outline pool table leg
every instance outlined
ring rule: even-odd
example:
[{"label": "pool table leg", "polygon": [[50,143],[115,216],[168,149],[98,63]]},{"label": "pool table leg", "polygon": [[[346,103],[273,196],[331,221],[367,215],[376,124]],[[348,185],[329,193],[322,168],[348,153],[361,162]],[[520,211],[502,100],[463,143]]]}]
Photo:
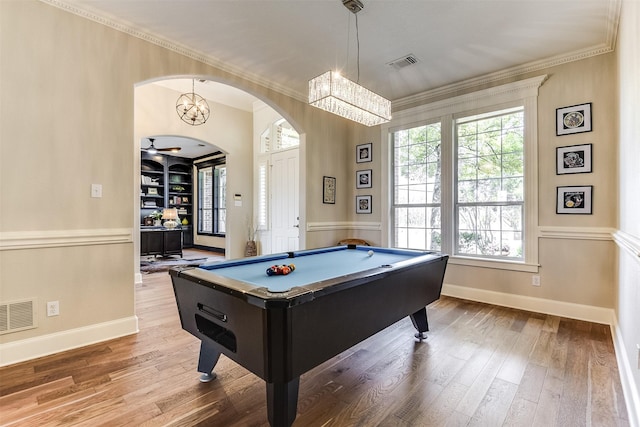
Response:
[{"label": "pool table leg", "polygon": [[297,415],[297,405],[299,386],[299,377],[285,383],[276,382],[272,383],[266,382],[267,394],[267,405],[268,419],[271,427],[288,427],[292,425]]},{"label": "pool table leg", "polygon": [[426,308],[422,308],[416,312],[411,315],[410,317],[414,326],[418,331],[414,336],[421,341],[427,338],[426,333],[429,330],[427,317]]},{"label": "pool table leg", "polygon": [[209,382],[215,379],[216,375],[213,370],[219,358],[221,353],[212,346],[207,342],[203,340],[201,343],[198,366],[198,372],[202,373],[200,380],[202,382]]}]

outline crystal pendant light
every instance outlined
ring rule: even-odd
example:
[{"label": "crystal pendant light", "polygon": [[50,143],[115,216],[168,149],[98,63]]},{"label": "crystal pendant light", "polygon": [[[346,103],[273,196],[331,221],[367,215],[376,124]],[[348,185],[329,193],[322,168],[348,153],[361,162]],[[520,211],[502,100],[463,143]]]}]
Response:
[{"label": "crystal pendant light", "polygon": [[[374,126],[391,121],[391,102],[383,97],[342,76],[337,72],[329,71],[309,81],[309,104],[332,113],[367,126]],[[356,16],[356,31],[358,34],[357,13],[364,7],[359,0],[343,0],[343,4]],[[359,41],[358,43],[358,75],[359,73]]]}]

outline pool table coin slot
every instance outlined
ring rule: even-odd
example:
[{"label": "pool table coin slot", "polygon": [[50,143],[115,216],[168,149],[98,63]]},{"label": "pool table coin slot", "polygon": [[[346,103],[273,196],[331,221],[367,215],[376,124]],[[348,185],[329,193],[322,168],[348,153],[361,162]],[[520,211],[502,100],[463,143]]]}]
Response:
[{"label": "pool table coin slot", "polygon": [[199,311],[203,312],[223,322],[227,322],[228,319],[226,314],[225,314],[205,305],[201,303],[198,303],[197,306]]}]

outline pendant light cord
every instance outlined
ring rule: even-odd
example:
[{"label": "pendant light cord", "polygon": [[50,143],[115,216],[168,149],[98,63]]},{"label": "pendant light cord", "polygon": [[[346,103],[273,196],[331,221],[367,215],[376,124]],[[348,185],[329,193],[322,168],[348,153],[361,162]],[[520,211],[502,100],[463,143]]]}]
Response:
[{"label": "pendant light cord", "polygon": [[356,28],[357,52],[357,78],[356,83],[359,83],[360,67],[360,48],[359,37],[358,16],[356,12],[355,16]]}]

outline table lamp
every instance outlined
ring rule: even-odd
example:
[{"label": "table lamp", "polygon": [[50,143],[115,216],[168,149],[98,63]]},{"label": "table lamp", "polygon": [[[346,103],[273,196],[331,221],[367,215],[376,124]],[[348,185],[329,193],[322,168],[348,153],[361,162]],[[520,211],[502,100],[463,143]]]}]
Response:
[{"label": "table lamp", "polygon": [[176,208],[165,208],[167,209],[163,209],[162,218],[164,220],[165,220],[164,224],[163,224],[165,228],[171,229],[176,228],[178,224],[177,220],[179,219],[178,215],[177,210]]}]

